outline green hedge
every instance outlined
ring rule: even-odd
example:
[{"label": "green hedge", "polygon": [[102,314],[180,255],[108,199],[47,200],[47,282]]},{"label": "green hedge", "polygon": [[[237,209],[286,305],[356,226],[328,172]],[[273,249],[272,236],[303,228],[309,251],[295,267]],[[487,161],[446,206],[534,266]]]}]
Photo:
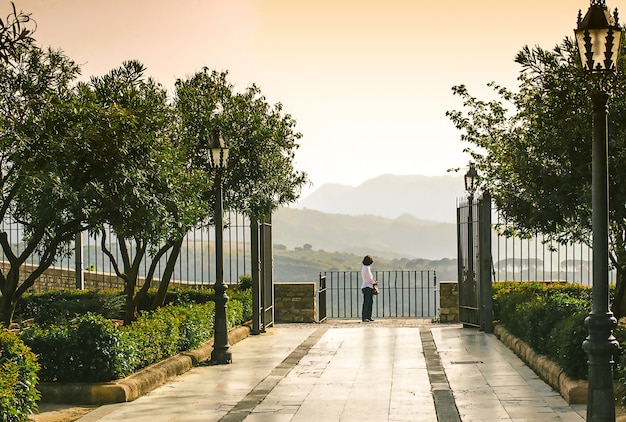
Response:
[{"label": "green hedge", "polygon": [[[73,289],[67,289],[40,293],[25,294],[17,303],[15,314],[15,321],[33,320],[36,325],[47,326],[62,324],[72,320],[78,316],[90,313],[98,314],[110,319],[122,319],[124,314],[125,298],[123,291],[117,290],[85,291]],[[171,287],[166,294],[165,305],[178,305],[192,303],[200,304],[212,302],[213,288]],[[249,305],[245,304],[243,319],[248,320],[252,317],[251,298],[251,292],[247,286],[246,276],[241,276],[242,282],[236,287],[227,290],[227,294],[235,300],[249,301]],[[150,309],[157,290],[152,288],[138,306],[139,311],[146,311]]]},{"label": "green hedge", "polygon": [[590,310],[591,302],[591,289],[577,284],[518,282],[500,282],[494,284],[494,319],[499,320],[509,332],[525,341],[537,352],[545,355],[560,365],[571,378],[587,379],[587,357],[581,346],[586,336],[584,321]]},{"label": "green hedge", "polygon": [[3,329],[0,333],[0,421],[28,421],[28,415],[37,409],[37,401],[41,398],[36,388],[38,380],[37,374],[38,366],[35,355],[28,348],[17,336]]},{"label": "green hedge", "polygon": [[[493,299],[494,319],[500,321],[509,332],[525,341],[537,352],[545,355],[560,366],[569,377],[586,380],[588,369],[586,352],[582,348],[582,344],[589,333],[583,322],[591,310],[592,288],[576,284],[526,282],[499,282],[493,284]],[[621,325],[613,333],[622,345],[626,338],[626,332]],[[623,380],[626,361],[623,356],[615,374]],[[612,301],[613,287],[610,291]]]},{"label": "green hedge", "polygon": [[[73,320],[47,327],[37,327],[23,332],[22,338],[38,356],[41,367],[40,375],[41,381],[81,382],[108,381],[126,376],[139,369],[185,350],[196,348],[209,339],[213,332],[214,303],[203,299],[211,297],[209,292],[189,289],[184,291],[186,299],[177,298],[171,301],[182,304],[166,306],[154,312],[145,312],[132,324],[128,326],[118,327],[110,320],[100,315],[90,314],[77,317]],[[227,322],[230,329],[251,318],[251,292],[229,291],[231,297],[227,306]],[[191,296],[203,303],[185,303]]]},{"label": "green hedge", "polygon": [[41,368],[39,375],[42,381],[72,382],[77,381],[107,381],[129,373],[133,370],[133,347],[110,321],[102,316],[94,314],[86,314],[69,323],[51,326],[46,328],[38,327],[23,332],[22,339],[37,355]]},{"label": "green hedge", "polygon": [[123,292],[118,290],[87,291],[87,290],[66,289],[39,293],[32,293],[26,294],[17,302],[14,320],[21,321],[32,319],[37,326],[48,326],[65,323],[80,315],[84,315],[89,312],[101,315],[110,319],[123,319],[125,300]]}]

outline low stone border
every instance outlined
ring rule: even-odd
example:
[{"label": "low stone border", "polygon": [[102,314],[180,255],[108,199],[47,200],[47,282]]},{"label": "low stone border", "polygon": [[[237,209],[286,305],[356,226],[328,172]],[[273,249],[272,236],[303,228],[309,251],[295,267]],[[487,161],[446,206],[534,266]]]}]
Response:
[{"label": "low stone border", "polygon": [[[41,402],[73,404],[106,404],[132,401],[164,384],[173,378],[189,370],[199,363],[209,359],[213,348],[213,339],[211,339],[198,348],[190,351],[184,352],[149,366],[123,379],[104,383],[41,383],[37,387],[41,394]],[[229,344],[232,345],[244,339],[251,333],[251,323],[229,330]]]},{"label": "low stone border", "polygon": [[511,349],[530,367],[543,379],[552,387],[559,392],[566,402],[570,404],[587,404],[587,382],[580,380],[574,380],[568,377],[558,365],[543,355],[538,354],[525,342],[509,333],[500,323],[494,326],[494,334],[506,345]]}]

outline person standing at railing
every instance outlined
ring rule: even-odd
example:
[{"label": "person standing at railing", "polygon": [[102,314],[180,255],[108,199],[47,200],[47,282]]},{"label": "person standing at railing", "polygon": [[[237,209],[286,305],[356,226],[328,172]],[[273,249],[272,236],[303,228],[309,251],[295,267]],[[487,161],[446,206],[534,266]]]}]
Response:
[{"label": "person standing at railing", "polygon": [[374,288],[379,284],[373,277],[370,266],[374,261],[370,255],[366,255],[362,262],[363,266],[361,271],[362,281],[361,289],[363,293],[364,300],[362,310],[362,322],[370,322],[375,321],[371,318],[372,314]]}]

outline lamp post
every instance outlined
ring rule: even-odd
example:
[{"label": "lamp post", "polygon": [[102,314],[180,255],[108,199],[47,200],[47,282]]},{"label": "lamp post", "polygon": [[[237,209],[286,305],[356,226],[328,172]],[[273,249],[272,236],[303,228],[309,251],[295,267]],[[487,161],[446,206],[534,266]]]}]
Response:
[{"label": "lamp post", "polygon": [[213,133],[209,147],[209,167],[215,171],[215,182],[216,192],[214,213],[215,227],[216,261],[216,279],[214,287],[215,316],[214,329],[214,343],[210,361],[213,364],[227,364],[232,362],[232,356],[229,348],[228,335],[228,330],[226,316],[226,304],[229,298],[226,292],[227,287],[224,282],[223,271],[223,207],[222,174],[227,165],[228,153],[228,149],[218,131]]},{"label": "lamp post", "polygon": [[602,78],[615,72],[619,55],[621,31],[617,21],[617,11],[612,17],[604,0],[591,0],[589,9],[583,19],[579,11],[577,26],[575,33],[583,68],[588,73],[599,80],[598,89],[591,94],[593,109],[592,172],[592,228],[593,260],[592,311],[584,321],[589,333],[583,344],[583,349],[587,352],[589,369],[588,375],[587,421],[615,421],[615,410],[613,380],[613,358],[619,346],[612,332],[618,323],[609,308],[608,269],[608,138],[607,107],[608,95],[601,87]]},{"label": "lamp post", "polygon": [[470,162],[468,170],[464,176],[465,188],[468,194],[468,257],[467,280],[471,282],[472,290],[472,296],[475,296],[476,285],[474,271],[474,247],[473,242],[474,238],[473,233],[473,205],[474,195],[477,189],[478,183],[478,175],[473,162]]}]

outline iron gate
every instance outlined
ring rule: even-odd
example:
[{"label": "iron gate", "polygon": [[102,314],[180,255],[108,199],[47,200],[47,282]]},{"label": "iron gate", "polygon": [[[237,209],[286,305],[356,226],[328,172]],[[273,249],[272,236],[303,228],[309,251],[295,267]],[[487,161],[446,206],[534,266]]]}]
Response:
[{"label": "iron gate", "polygon": [[[372,316],[376,318],[435,318],[439,303],[436,270],[396,270],[394,271],[373,271],[374,278],[379,281],[380,294],[374,297],[373,311]],[[324,306],[325,316],[329,318],[360,318],[363,299],[361,289],[361,271],[327,271],[320,273],[320,290],[324,292],[325,299],[323,305],[320,301],[320,309]]]},{"label": "iron gate", "polygon": [[491,244],[491,199],[488,193],[484,191],[483,196],[474,201],[471,196],[467,202],[460,203],[457,208],[457,239],[459,298],[459,316],[460,322],[466,325],[479,327],[486,332],[493,332],[492,309],[492,286],[491,281],[492,267]]},{"label": "iron gate", "polygon": [[274,300],[273,277],[272,238],[272,223],[270,217],[261,222],[251,221],[252,281],[252,294],[253,320],[252,333],[257,334],[261,333],[274,324]]},{"label": "iron gate", "polygon": [[327,295],[326,280],[326,276],[320,275],[319,279],[318,298],[318,305],[317,322],[324,322],[327,318],[327,300],[326,302]]}]

